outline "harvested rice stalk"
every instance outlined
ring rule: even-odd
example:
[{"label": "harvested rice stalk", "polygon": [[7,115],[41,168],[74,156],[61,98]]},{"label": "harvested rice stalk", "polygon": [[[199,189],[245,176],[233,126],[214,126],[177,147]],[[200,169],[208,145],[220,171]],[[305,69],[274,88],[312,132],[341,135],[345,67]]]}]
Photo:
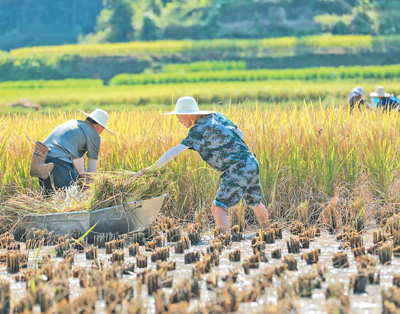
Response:
[{"label": "harvested rice stalk", "polygon": [[301,247],[301,248],[306,249],[304,248],[309,248],[310,244],[310,238],[306,236],[307,237],[303,237],[299,236],[299,239],[298,237]]},{"label": "harvested rice stalk", "polygon": [[390,264],[392,260],[392,247],[391,243],[384,243],[378,250],[378,254],[380,263],[384,265],[386,264]]},{"label": "harvested rice stalk", "polygon": [[367,282],[367,276],[364,275],[366,274],[360,273],[359,273],[355,275],[351,275],[350,280],[350,285],[353,289],[353,292],[357,294],[357,293],[361,293],[361,294],[366,292],[365,290]]},{"label": "harvested rice stalk", "polygon": [[139,252],[139,243],[135,243],[131,244],[128,248],[129,252],[129,256],[133,256],[133,257],[137,255]]},{"label": "harvested rice stalk", "polygon": [[241,253],[240,249],[236,249],[236,250],[229,252],[229,261],[234,262],[240,262],[241,258]]},{"label": "harvested rice stalk", "polygon": [[244,238],[244,236],[240,229],[240,227],[239,225],[235,225],[235,226],[231,228],[232,242],[241,242]]},{"label": "harvested rice stalk", "polygon": [[145,234],[142,232],[138,232],[136,233],[131,234],[128,236],[126,236],[126,240],[128,240],[133,243],[137,243],[141,246],[143,246],[145,243]]},{"label": "harvested rice stalk", "polygon": [[165,261],[169,258],[170,254],[169,246],[164,248],[160,248],[156,249],[156,251],[151,254],[151,260],[152,262],[161,261]]},{"label": "harvested rice stalk", "polygon": [[330,314],[337,313],[343,314],[351,312],[350,311],[350,304],[349,297],[344,291],[343,284],[338,282],[333,283],[329,285],[325,293],[325,296],[328,302],[328,313],[332,313]]},{"label": "harvested rice stalk", "polygon": [[181,238],[181,231],[179,227],[175,227],[177,228],[169,229],[167,232],[167,242],[176,242],[180,240]]},{"label": "harvested rice stalk", "polygon": [[304,224],[298,221],[296,221],[293,226],[290,227],[290,232],[294,235],[298,235],[300,233],[304,232],[305,228]]},{"label": "harvested rice stalk", "polygon": [[183,254],[185,250],[190,248],[190,241],[188,237],[186,237],[182,236],[180,241],[176,242],[175,245],[175,253],[178,254]]},{"label": "harvested rice stalk", "polygon": [[367,270],[368,283],[371,284],[375,284],[379,285],[380,283],[380,270],[375,268],[376,267],[368,267]]},{"label": "harvested rice stalk", "polygon": [[149,241],[145,243],[145,251],[147,252],[151,252],[155,249],[156,245],[156,242],[154,241]]},{"label": "harvested rice stalk", "polygon": [[134,270],[135,266],[134,262],[132,262],[128,264],[124,264],[123,267],[123,274],[130,275],[134,273]]},{"label": "harvested rice stalk", "polygon": [[313,250],[309,251],[311,252],[307,252],[303,254],[302,259],[306,261],[308,265],[314,264],[318,262],[319,256],[320,252],[321,253],[320,249],[317,249]]},{"label": "harvested rice stalk", "polygon": [[352,251],[354,255],[354,257],[358,257],[359,256],[364,255],[366,254],[365,247],[363,246],[359,247],[357,247],[352,249]]},{"label": "harvested rice stalk", "polygon": [[297,261],[294,256],[294,255],[290,254],[292,255],[286,255],[282,261],[286,269],[293,271],[297,271]]},{"label": "harvested rice stalk", "polygon": [[274,230],[275,234],[275,237],[279,239],[282,239],[283,237],[282,232],[282,228],[280,227],[279,226],[278,222],[276,222],[271,224],[270,229]]},{"label": "harvested rice stalk", "polygon": [[254,269],[259,268],[259,264],[261,260],[259,253],[257,253],[253,255],[248,258],[249,265],[249,269],[250,268]]},{"label": "harvested rice stalk", "polygon": [[113,252],[112,251],[111,262],[115,263],[113,262],[123,263],[124,261],[124,251],[120,249],[118,250],[117,250]]},{"label": "harvested rice stalk", "polygon": [[164,247],[165,245],[165,238],[161,236],[157,236],[159,237],[154,237],[153,240],[155,242],[155,246],[158,247]]},{"label": "harvested rice stalk", "polygon": [[340,217],[338,209],[338,205],[339,199],[337,195],[335,195],[330,201],[327,206],[322,212],[323,224],[327,227],[329,232],[333,232],[339,228],[341,223]]},{"label": "harvested rice stalk", "polygon": [[295,253],[300,253],[300,243],[298,239],[290,237],[289,241],[286,241],[288,250],[288,253],[292,253],[297,254]]},{"label": "harvested rice stalk", "polygon": [[217,226],[214,230],[214,238],[218,237],[220,234],[224,234],[228,233],[227,227],[225,226]]},{"label": "harvested rice stalk", "polygon": [[156,270],[155,272],[151,272],[146,274],[145,277],[145,283],[147,286],[148,294],[151,295],[159,289],[161,288],[160,279],[160,275]]},{"label": "harvested rice stalk", "polygon": [[256,242],[253,246],[253,253],[256,254],[258,252],[262,252],[266,250],[266,243],[263,241],[260,241]]},{"label": "harvested rice stalk", "polygon": [[266,243],[270,244],[271,243],[275,243],[275,231],[270,229],[271,230],[259,229],[258,232],[258,237],[263,241]]},{"label": "harvested rice stalk", "polygon": [[236,283],[238,275],[238,271],[236,270],[231,270],[225,275],[220,279],[228,284],[231,284]]},{"label": "harvested rice stalk", "polygon": [[358,256],[354,259],[356,260],[358,264],[358,268],[365,269],[369,267],[375,267],[376,265],[376,260],[371,258],[370,256],[366,255],[362,255]]},{"label": "harvested rice stalk", "polygon": [[10,301],[11,293],[10,286],[10,282],[8,282],[3,280],[1,281],[0,282],[0,313],[10,313]]},{"label": "harvested rice stalk", "polygon": [[275,249],[271,251],[271,255],[273,259],[281,259],[281,250],[282,249],[279,248]]},{"label": "harvested rice stalk", "polygon": [[356,234],[352,234],[350,237],[350,245],[351,249],[358,247],[359,247],[363,246],[363,239],[362,235]]},{"label": "harvested rice stalk", "polygon": [[217,253],[220,254],[221,254],[222,250],[222,243],[220,242],[215,242],[206,247],[207,253],[219,252]]},{"label": "harvested rice stalk", "polygon": [[86,259],[89,260],[93,260],[98,258],[98,247],[96,246],[90,246],[86,248],[85,247],[85,251]]},{"label": "harvested rice stalk", "polygon": [[171,271],[176,270],[176,262],[174,261],[157,261],[156,266],[156,270],[160,270],[163,271],[165,268],[167,271]]},{"label": "harvested rice stalk", "polygon": [[373,244],[375,244],[379,242],[385,242],[389,239],[389,235],[385,234],[383,230],[379,230],[377,231],[373,231]]},{"label": "harvested rice stalk", "polygon": [[191,252],[185,253],[184,257],[185,263],[185,264],[189,264],[194,263],[200,260],[200,252],[198,251],[194,252]]},{"label": "harvested rice stalk", "polygon": [[230,233],[226,233],[224,234],[220,234],[216,237],[214,238],[214,242],[221,242],[224,247],[229,247],[231,244],[232,243],[231,239],[231,235]]},{"label": "harvested rice stalk", "polygon": [[147,268],[147,256],[143,255],[137,255],[137,263],[136,263],[138,268]]},{"label": "harvested rice stalk", "polygon": [[349,263],[347,258],[347,254],[343,252],[339,252],[335,253],[332,259],[333,261],[333,266],[336,268],[347,268],[349,267]]}]

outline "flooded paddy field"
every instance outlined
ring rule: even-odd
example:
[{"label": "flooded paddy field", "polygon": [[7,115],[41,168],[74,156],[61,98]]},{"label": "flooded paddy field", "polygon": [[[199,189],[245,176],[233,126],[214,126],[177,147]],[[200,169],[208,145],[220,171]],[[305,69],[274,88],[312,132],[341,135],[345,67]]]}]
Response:
[{"label": "flooded paddy field", "polygon": [[0,313],[236,313],[398,313],[400,309],[400,262],[396,248],[399,243],[398,223],[383,229],[371,229],[361,233],[345,229],[333,234],[315,227],[307,228],[298,223],[291,229],[282,229],[276,224],[269,228],[259,229],[242,233],[237,226],[228,233],[222,227],[210,232],[198,232],[195,224],[181,229],[168,222],[162,226],[152,227],[139,233],[122,236],[114,234],[97,235],[91,244],[86,243],[79,233],[64,237],[41,230],[14,230],[14,235],[1,235]]}]

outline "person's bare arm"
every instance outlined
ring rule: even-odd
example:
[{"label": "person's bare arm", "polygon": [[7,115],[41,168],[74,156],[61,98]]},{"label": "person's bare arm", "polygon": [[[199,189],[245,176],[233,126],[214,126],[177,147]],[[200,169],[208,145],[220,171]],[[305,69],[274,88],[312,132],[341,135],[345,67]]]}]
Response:
[{"label": "person's bare arm", "polygon": [[139,177],[143,175],[149,170],[154,167],[157,168],[164,166],[176,157],[181,153],[189,148],[189,147],[182,144],[180,144],[176,146],[167,151],[155,164],[149,167],[143,169],[139,171],[137,175],[139,176]]}]

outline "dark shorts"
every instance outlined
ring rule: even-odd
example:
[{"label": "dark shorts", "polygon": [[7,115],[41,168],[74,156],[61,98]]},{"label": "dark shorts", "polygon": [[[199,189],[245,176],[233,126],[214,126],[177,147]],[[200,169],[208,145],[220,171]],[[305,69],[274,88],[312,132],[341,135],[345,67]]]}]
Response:
[{"label": "dark shorts", "polygon": [[52,172],[49,177],[45,180],[39,178],[39,182],[44,194],[47,195],[51,194],[55,189],[60,189],[68,187],[72,185],[77,179],[77,175],[73,164],[56,158],[50,157],[46,157],[46,163],[50,163],[50,162],[54,163],[54,168]]},{"label": "dark shorts", "polygon": [[249,158],[248,160],[234,165],[224,172],[221,176],[222,181],[215,197],[214,204],[220,207],[227,209],[234,206],[239,203],[242,198],[249,207],[257,207],[261,202],[261,198],[262,194],[259,179],[259,166],[257,160],[254,158]]}]

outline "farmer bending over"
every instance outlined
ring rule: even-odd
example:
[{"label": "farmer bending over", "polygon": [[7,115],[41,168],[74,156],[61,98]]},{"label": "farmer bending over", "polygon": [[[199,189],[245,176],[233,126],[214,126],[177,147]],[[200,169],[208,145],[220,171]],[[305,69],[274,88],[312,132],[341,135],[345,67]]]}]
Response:
[{"label": "farmer bending over", "polygon": [[104,129],[112,133],[107,127],[109,116],[104,110],[96,109],[89,114],[83,112],[87,117],[86,121],[76,120],[70,120],[56,127],[44,141],[43,143],[36,141],[35,148],[31,164],[31,175],[39,178],[40,185],[45,195],[51,194],[54,190],[71,186],[78,178],[75,168],[77,170],[80,180],[85,180],[84,162],[83,157],[86,152],[88,158],[87,169],[88,174],[97,171],[97,162],[100,146],[100,135]]},{"label": "farmer bending over", "polygon": [[373,107],[378,109],[382,109],[384,111],[389,111],[394,110],[398,111],[399,109],[400,100],[397,98],[386,92],[383,86],[378,86],[375,92],[370,93],[370,97],[373,97]]},{"label": "farmer bending over", "polygon": [[230,229],[227,213],[228,208],[235,206],[242,198],[252,209],[261,224],[268,225],[268,214],[266,208],[261,202],[262,193],[259,181],[259,165],[257,160],[246,144],[243,139],[243,132],[224,115],[217,112],[199,110],[194,98],[188,96],[179,98],[173,112],[166,113],[166,115],[177,115],[178,119],[186,128],[190,128],[188,135],[179,145],[169,150],[152,166],[141,170],[137,175],[141,176],[153,167],[160,167],[166,164],[185,150],[190,149],[197,151],[204,161],[217,171],[222,172],[221,177],[222,181],[212,206],[212,212],[217,226],[225,226]]}]

